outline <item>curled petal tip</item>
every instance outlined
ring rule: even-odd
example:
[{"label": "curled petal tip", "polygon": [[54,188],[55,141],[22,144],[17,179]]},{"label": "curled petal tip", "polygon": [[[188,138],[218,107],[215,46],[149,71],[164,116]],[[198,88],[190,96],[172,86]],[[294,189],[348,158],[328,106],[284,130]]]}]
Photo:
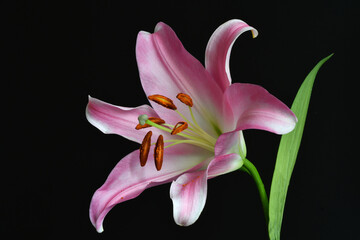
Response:
[{"label": "curled petal tip", "polygon": [[102,226],[101,227],[97,229],[97,231],[98,233],[102,233],[104,230]]},{"label": "curled petal tip", "polygon": [[236,39],[243,33],[247,31],[251,30],[253,39],[258,35],[257,30],[241,20],[234,19],[226,22],[217,28],[209,40],[208,44],[206,48],[205,59],[205,64],[206,68],[219,85],[224,92],[227,88],[232,83],[229,64],[230,60],[230,56],[231,50]]},{"label": "curled petal tip", "polygon": [[255,39],[258,35],[258,31],[256,29],[252,29],[251,31],[253,39],[254,37]]}]

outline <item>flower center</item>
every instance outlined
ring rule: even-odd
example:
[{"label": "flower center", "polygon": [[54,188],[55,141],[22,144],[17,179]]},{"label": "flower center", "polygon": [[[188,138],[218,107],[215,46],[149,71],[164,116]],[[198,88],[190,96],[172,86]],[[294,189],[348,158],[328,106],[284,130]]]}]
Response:
[{"label": "flower center", "polygon": [[[190,96],[184,93],[180,93],[176,96],[181,102],[187,105],[191,116],[191,120],[187,119],[182,113],[178,111],[172,100],[159,94],[148,96],[148,99],[157,103],[164,107],[175,111],[183,120],[173,125],[166,123],[163,119],[151,117],[144,115],[139,115],[139,123],[136,127],[137,130],[149,127],[154,127],[174,135],[180,136],[182,138],[163,140],[163,136],[160,134],[154,150],[155,165],[158,171],[160,170],[162,165],[163,151],[164,149],[180,144],[191,144],[213,152],[216,141],[216,139],[210,135],[199,126],[192,111],[193,102]],[[151,144],[151,130],[145,137],[140,148],[140,160],[141,166],[145,166],[148,157],[149,147]],[[164,143],[168,143],[165,147]]]}]

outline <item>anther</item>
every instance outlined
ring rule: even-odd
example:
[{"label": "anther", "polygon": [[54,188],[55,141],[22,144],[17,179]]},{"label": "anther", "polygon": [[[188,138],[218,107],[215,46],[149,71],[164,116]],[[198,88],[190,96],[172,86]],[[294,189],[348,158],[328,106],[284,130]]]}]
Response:
[{"label": "anther", "polygon": [[148,96],[148,99],[157,103],[167,108],[174,110],[178,109],[177,108],[174,104],[172,100],[166,97],[161,95],[155,94],[156,95],[152,95]]},{"label": "anther", "polygon": [[184,93],[179,93],[176,97],[183,103],[190,107],[194,106],[193,105],[192,98],[188,95]]},{"label": "anther", "polygon": [[164,145],[163,137],[164,136],[160,135],[159,136],[156,143],[155,147],[154,154],[155,165],[157,170],[160,171],[162,166],[163,161]]},{"label": "anther", "polygon": [[[166,122],[162,119],[153,117],[149,117],[148,120],[150,120],[150,121],[155,123],[159,125],[163,124]],[[142,126],[139,122],[135,128],[137,130],[149,127],[151,127],[151,125],[144,123]]]},{"label": "anther", "polygon": [[150,148],[151,142],[152,131],[149,131],[145,136],[142,142],[140,149],[140,164],[142,167],[145,166],[145,165],[147,161]]},{"label": "anther", "polygon": [[171,133],[171,135],[174,135],[179,133],[183,131],[188,128],[188,126],[187,122],[178,122],[174,127]]}]

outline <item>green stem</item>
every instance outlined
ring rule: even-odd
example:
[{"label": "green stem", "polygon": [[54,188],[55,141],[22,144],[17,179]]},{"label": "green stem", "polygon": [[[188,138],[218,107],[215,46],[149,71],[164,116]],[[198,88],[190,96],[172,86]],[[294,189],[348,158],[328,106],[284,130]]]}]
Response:
[{"label": "green stem", "polygon": [[267,193],[266,193],[264,185],[258,172],[256,168],[248,159],[244,159],[244,163],[243,167],[245,167],[253,178],[258,189],[261,201],[263,208],[264,215],[265,217],[266,223],[268,226],[269,218],[269,205]]}]

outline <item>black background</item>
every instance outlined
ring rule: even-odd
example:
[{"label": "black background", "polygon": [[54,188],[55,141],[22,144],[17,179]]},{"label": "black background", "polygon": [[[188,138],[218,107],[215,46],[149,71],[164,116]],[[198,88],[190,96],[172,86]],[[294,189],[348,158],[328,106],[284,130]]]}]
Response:
[{"label": "black background", "polygon": [[[244,172],[235,172],[209,181],[208,197],[205,208],[196,224],[186,228],[177,226],[172,219],[172,205],[169,195],[169,184],[147,190],[140,197],[117,206],[109,213],[104,222],[104,233],[98,234],[89,222],[88,209],[92,193],[101,186],[116,163],[129,152],[140,146],[116,135],[105,135],[89,124],[84,116],[88,95],[117,105],[134,107],[148,102],[141,88],[135,57],[135,41],[139,30],[152,32],[157,22],[163,21],[173,28],[188,51],[203,63],[206,44],[213,31],[221,24],[233,18],[242,19],[259,31],[259,37],[252,40],[250,32],[241,36],[234,45],[231,57],[231,74],[234,82],[247,82],[261,85],[290,106],[303,79],[319,60],[331,54],[336,53],[321,69],[315,83],[302,144],[289,189],[282,230],[282,239],[358,239],[359,200],[356,143],[357,106],[358,62],[355,50],[359,41],[359,5],[357,1],[346,0],[328,1],[197,1],[72,1],[67,3],[48,1],[1,1],[0,6],[1,38],[1,80],[3,133],[1,177],[2,181],[0,235],[9,234],[14,238],[34,235],[39,239],[114,239],[155,237],[159,239],[182,239],[196,236],[217,238],[266,239],[267,234],[257,191],[252,179]],[[245,132],[249,158],[257,167],[269,192],[279,138],[281,137],[265,132],[250,130]]]}]

